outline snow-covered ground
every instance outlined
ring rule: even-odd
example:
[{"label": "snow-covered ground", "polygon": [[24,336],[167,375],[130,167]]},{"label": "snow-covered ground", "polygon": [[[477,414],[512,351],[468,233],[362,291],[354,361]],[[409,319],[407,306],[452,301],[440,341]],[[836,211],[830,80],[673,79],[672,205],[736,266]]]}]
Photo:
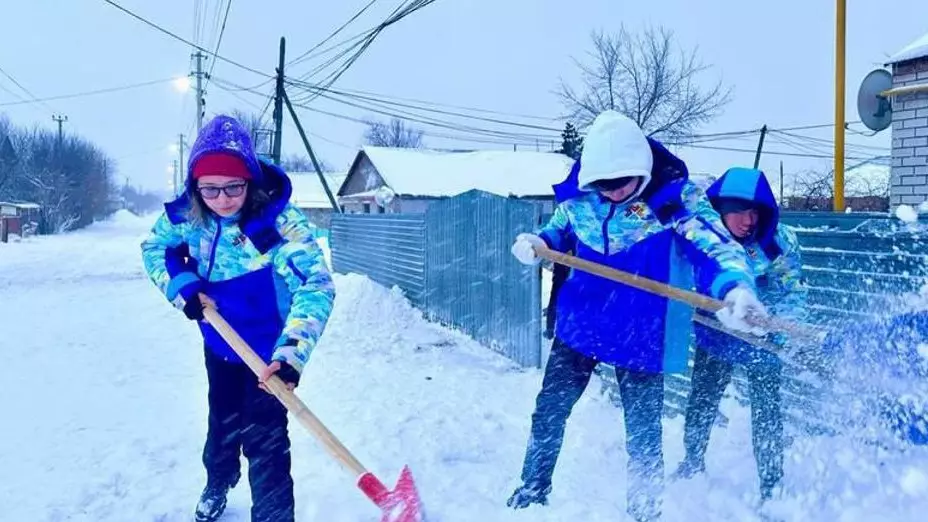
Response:
[{"label": "snow-covered ground", "polygon": [[[138,218],[122,213],[113,220],[65,236],[33,238],[0,247],[0,352],[4,357],[0,375],[5,391],[0,407],[0,521],[188,521],[204,480],[200,454],[206,427],[206,389],[199,336],[194,326],[171,308],[143,276],[138,244],[154,217]],[[472,521],[609,521],[624,520],[625,462],[622,414],[600,395],[595,382],[574,410],[550,506],[515,512],[505,509],[505,500],[517,483],[533,402],[541,381],[540,371],[523,371],[465,337],[428,323],[397,293],[356,275],[337,276],[337,302],[330,324],[297,392],[336,434],[377,474],[391,483],[404,463],[411,465],[432,522]],[[791,521],[921,521],[928,510],[928,450],[891,453],[838,438],[799,440],[788,451],[784,499],[769,506],[767,512]],[[728,401],[722,406],[731,423],[713,433],[707,477],[668,485],[665,506],[666,521],[758,521],[754,507],[756,484],[747,411]],[[375,521],[379,515],[342,471],[297,423],[291,424],[298,521]],[[664,422],[668,474],[682,456],[682,420]],[[226,521],[248,521],[248,485],[243,483],[231,495]]]}]

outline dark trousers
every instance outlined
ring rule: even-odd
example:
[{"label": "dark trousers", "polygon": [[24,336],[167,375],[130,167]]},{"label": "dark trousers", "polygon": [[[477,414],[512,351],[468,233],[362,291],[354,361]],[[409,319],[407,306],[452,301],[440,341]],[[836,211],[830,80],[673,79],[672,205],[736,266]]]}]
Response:
[{"label": "dark trousers", "polygon": [[[749,381],[749,398],[751,406],[753,447],[762,493],[769,494],[782,478],[784,449],[780,386],[782,367],[778,359],[771,356],[746,364],[745,367]],[[697,348],[691,382],[691,390],[685,417],[684,442],[688,461],[703,464],[712,426],[716,417],[723,392],[731,380],[734,365]]]},{"label": "dark trousers", "polygon": [[287,413],[285,407],[273,396],[260,389],[255,376],[245,364],[224,362],[207,348],[206,363],[209,384],[208,401],[209,407],[208,432],[203,454],[203,462],[206,468],[208,485],[219,487],[233,485],[240,475],[240,454],[244,452],[249,464],[249,480],[252,496],[251,521],[256,522],[285,522],[294,520],[294,500],[291,473],[290,443],[287,430]]},{"label": "dark trousers", "polygon": [[[628,511],[638,520],[652,520],[659,516],[663,485],[662,420],[663,404],[663,376],[659,374],[646,374],[617,369],[616,374],[623,406],[627,440],[626,449],[629,456],[628,467]],[[586,388],[597,362],[569,348],[560,339],[555,339],[532,417],[531,435],[524,462],[522,476],[523,482],[536,484],[543,488],[550,486],[556,462],[562,446],[567,420],[574,406]]]}]

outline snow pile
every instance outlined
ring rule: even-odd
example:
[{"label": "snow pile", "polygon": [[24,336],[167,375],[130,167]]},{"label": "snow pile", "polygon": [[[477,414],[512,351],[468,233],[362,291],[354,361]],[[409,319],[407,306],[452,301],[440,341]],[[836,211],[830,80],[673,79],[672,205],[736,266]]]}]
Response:
[{"label": "snow pile", "polygon": [[94,224],[98,228],[109,228],[136,229],[144,225],[150,225],[154,220],[153,216],[142,217],[137,215],[126,209],[120,209],[105,219]]},{"label": "snow pile", "polygon": [[899,205],[895,211],[895,216],[900,220],[906,223],[914,223],[918,221],[918,211],[914,208],[908,205]]},{"label": "snow pile", "polygon": [[928,56],[928,34],[925,34],[924,36],[906,46],[891,57],[887,63],[890,64],[917,59]]}]

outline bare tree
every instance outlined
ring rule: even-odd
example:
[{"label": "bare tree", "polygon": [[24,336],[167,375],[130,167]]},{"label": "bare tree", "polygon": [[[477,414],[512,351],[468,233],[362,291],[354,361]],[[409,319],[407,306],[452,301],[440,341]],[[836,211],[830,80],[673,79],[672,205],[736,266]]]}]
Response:
[{"label": "bare tree", "polygon": [[[302,156],[297,154],[292,154],[282,158],[280,167],[289,172],[314,172],[315,168],[310,158],[306,156]],[[319,160],[320,169],[324,172],[330,172],[334,170],[332,168],[328,163],[323,160]]]},{"label": "bare tree", "polygon": [[[834,199],[834,170],[822,169],[824,170],[808,170],[796,173],[791,178],[788,192],[791,208],[813,210],[831,210]],[[879,201],[888,205],[890,182],[887,169],[874,165],[863,164],[851,168],[845,172],[845,197],[857,199],[857,204],[866,207],[878,206]]]},{"label": "bare tree", "polygon": [[403,120],[396,118],[392,118],[389,123],[385,123],[372,120],[367,120],[368,128],[365,132],[364,137],[365,141],[368,145],[385,147],[406,148],[421,148],[423,145],[422,138],[424,134],[422,130],[417,129],[407,126]]},{"label": "bare tree", "polygon": [[612,109],[622,113],[636,121],[650,135],[664,139],[681,137],[692,133],[696,128],[717,116],[731,99],[731,89],[724,87],[721,80],[707,88],[700,87],[699,77],[710,68],[698,59],[697,51],[685,52],[676,45],[673,32],[664,28],[649,28],[638,34],[630,34],[623,26],[617,34],[608,35],[601,32],[592,33],[593,48],[587,63],[576,61],[582,75],[582,87],[578,90],[562,81],[558,93],[569,113],[568,117],[585,127],[602,111]]},{"label": "bare tree", "polygon": [[248,132],[253,142],[255,150],[259,153],[270,153],[271,144],[270,123],[259,114],[247,112],[239,109],[235,109],[229,114],[234,118],[240,122]]},{"label": "bare tree", "polygon": [[53,233],[86,226],[114,211],[116,190],[111,183],[115,165],[103,152],[90,142],[70,133],[60,140],[56,132],[36,127],[30,130],[23,129],[7,124],[4,131],[10,140],[8,156],[14,158],[3,161],[6,172],[2,194],[3,198],[40,204],[39,227],[41,233]]}]

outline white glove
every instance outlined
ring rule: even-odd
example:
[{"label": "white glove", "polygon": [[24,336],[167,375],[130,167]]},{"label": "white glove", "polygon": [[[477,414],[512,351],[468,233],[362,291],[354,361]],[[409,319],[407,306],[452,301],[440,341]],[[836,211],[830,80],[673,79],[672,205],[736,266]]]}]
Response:
[{"label": "white glove", "polygon": [[759,301],[753,291],[744,286],[739,285],[727,293],[724,299],[726,307],[716,312],[716,318],[727,328],[752,334],[758,336],[764,336],[767,332],[757,326],[753,326],[747,322],[747,317],[754,317],[765,318],[769,316],[767,310]]},{"label": "white glove", "polygon": [[516,259],[523,264],[528,265],[537,265],[541,260],[535,255],[535,246],[546,246],[545,242],[538,236],[533,234],[527,234],[523,233],[518,235],[510,251]]}]

